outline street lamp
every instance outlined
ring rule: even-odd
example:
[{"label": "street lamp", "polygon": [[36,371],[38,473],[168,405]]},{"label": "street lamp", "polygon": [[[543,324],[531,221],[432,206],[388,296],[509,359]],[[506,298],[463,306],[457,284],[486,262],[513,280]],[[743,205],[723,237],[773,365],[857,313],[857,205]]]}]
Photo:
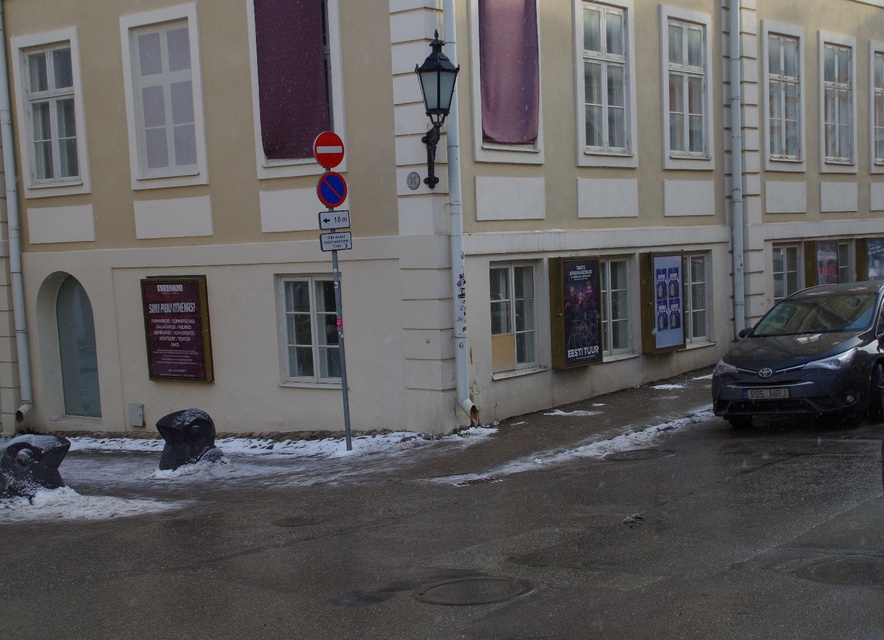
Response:
[{"label": "street lamp", "polygon": [[416,65],[415,70],[419,77],[426,113],[433,126],[421,140],[427,147],[428,176],[423,180],[432,190],[439,181],[434,173],[434,166],[436,147],[440,137],[440,128],[449,113],[459,66],[455,67],[441,50],[445,43],[439,40],[437,29],[434,40],[430,44],[432,51],[420,67]]}]

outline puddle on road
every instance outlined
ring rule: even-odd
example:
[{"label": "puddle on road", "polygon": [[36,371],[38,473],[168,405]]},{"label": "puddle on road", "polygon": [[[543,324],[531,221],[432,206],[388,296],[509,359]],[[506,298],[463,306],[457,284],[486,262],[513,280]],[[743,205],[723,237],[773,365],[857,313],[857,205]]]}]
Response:
[{"label": "puddle on road", "polygon": [[829,558],[811,561],[798,568],[795,573],[802,578],[821,583],[839,586],[872,587],[884,587],[884,559],[869,557],[854,557],[850,558]]}]

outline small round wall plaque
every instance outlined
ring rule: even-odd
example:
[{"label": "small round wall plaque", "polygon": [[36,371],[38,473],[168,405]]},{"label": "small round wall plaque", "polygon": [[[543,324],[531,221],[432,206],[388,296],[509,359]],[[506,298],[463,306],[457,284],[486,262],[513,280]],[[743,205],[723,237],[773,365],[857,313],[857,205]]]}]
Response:
[{"label": "small round wall plaque", "polygon": [[412,190],[416,190],[420,187],[421,181],[420,176],[417,172],[413,171],[407,175],[407,186]]}]

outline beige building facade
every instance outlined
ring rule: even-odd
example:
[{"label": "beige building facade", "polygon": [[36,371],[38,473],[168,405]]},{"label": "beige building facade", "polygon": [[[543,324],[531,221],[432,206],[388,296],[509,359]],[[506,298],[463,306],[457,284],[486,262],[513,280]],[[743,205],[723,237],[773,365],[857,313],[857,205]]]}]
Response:
[{"label": "beige building facade", "polygon": [[[190,406],[206,410],[222,432],[337,431],[344,429],[339,336],[345,335],[349,417],[353,431],[389,429],[441,434],[474,421],[487,423],[714,365],[738,333],[785,294],[820,281],[875,278],[884,253],[884,5],[875,1],[676,0],[672,2],[557,0],[163,0],[121,1],[2,0],[11,118],[4,125],[6,265],[0,288],[0,412],[3,430],[118,432],[152,430],[161,416]],[[317,182],[325,171],[313,158],[312,140],[323,129],[338,133],[347,152],[337,171],[346,181],[352,248],[339,251],[342,330],[337,325],[332,257],[321,246]],[[436,29],[459,70],[455,105],[436,154],[437,187],[427,186],[426,117],[414,68],[424,60]]]}]

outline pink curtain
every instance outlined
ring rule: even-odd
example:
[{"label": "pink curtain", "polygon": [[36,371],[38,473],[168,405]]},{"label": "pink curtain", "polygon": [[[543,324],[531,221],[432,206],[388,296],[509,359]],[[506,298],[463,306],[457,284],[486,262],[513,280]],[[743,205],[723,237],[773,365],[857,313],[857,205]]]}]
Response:
[{"label": "pink curtain", "polygon": [[515,145],[527,145],[536,143],[539,124],[539,59],[536,10],[536,0],[479,0],[480,67],[483,138],[486,142]]},{"label": "pink curtain", "polygon": [[324,54],[324,0],[254,0],[254,5],[262,140],[265,156],[270,159],[299,159],[312,157],[314,140],[317,134],[331,127],[327,70]]}]

